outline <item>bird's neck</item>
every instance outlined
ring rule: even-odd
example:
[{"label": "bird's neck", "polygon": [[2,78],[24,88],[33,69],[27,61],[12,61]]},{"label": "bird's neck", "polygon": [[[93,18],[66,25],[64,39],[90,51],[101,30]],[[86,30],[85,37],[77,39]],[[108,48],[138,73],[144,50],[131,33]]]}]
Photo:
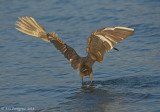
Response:
[{"label": "bird's neck", "polygon": [[92,68],[93,65],[95,61],[88,55],[85,57],[80,58],[82,59],[81,64],[83,67],[84,65],[90,67],[88,68]]}]

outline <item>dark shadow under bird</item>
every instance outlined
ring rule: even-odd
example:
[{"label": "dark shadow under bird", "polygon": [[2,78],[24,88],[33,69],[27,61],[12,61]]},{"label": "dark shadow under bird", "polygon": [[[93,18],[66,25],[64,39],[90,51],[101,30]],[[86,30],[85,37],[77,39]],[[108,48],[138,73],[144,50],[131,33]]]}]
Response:
[{"label": "dark shadow under bird", "polygon": [[83,82],[83,77],[89,75],[92,84],[92,76],[93,74],[92,67],[95,62],[96,61],[101,63],[103,60],[104,54],[112,49],[119,50],[116,48],[114,48],[115,43],[116,44],[127,37],[133,34],[134,33],[134,29],[125,27],[109,27],[103,28],[94,32],[92,32],[91,36],[88,37],[86,52],[88,53],[86,57],[80,57],[73,48],[70,47],[65,43],[61,40],[55,32],[52,32],[46,33],[45,29],[37,22],[34,18],[26,16],[27,17],[18,18],[22,21],[17,21],[17,24],[15,24],[21,28],[15,28],[18,30],[24,33],[32,36],[39,37],[44,41],[53,43],[56,48],[69,60],[73,69],[77,69],[79,68],[80,75]]}]

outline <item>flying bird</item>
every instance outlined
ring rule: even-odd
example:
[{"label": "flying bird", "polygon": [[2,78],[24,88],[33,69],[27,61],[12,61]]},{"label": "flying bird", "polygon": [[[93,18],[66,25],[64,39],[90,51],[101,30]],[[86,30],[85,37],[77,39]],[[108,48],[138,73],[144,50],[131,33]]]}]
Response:
[{"label": "flying bird", "polygon": [[134,33],[134,29],[125,27],[108,27],[97,30],[91,34],[88,38],[86,50],[87,54],[88,53],[86,57],[80,57],[73,48],[69,46],[61,40],[55,32],[52,32],[46,33],[45,29],[37,22],[34,18],[26,16],[27,17],[19,17],[19,20],[21,21],[16,21],[17,23],[16,25],[20,28],[15,28],[18,30],[24,33],[32,36],[39,37],[43,40],[47,42],[51,42],[56,48],[58,50],[69,60],[73,69],[78,69],[79,67],[79,71],[83,84],[83,77],[85,76],[89,76],[92,84],[92,78],[93,72],[92,67],[95,62],[96,61],[100,63],[103,61],[104,54],[112,49],[119,50],[113,47],[116,44],[127,37],[133,34]]}]

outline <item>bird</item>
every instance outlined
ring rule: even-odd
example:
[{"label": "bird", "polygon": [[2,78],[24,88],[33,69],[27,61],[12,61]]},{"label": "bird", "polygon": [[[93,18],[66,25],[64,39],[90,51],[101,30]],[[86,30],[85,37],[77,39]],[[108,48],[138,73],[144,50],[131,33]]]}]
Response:
[{"label": "bird", "polygon": [[66,44],[61,38],[59,38],[57,33],[53,32],[51,32],[47,33],[44,28],[44,27],[39,24],[33,17],[26,16],[24,17],[18,17],[19,21],[16,21],[16,26],[18,26],[18,29],[17,27],[15,28],[21,32],[22,32],[31,36],[39,37],[44,41],[52,43],[55,47],[58,50],[63,54],[66,59],[70,62],[73,69],[79,69],[80,76],[83,84],[83,80],[84,76],[88,76],[90,77],[90,81],[92,84],[93,78],[93,72],[92,68],[93,64],[97,61],[97,62],[102,63],[104,56],[104,54],[108,52],[112,49],[119,50],[113,46],[117,44],[117,43],[126,38],[134,33],[134,29],[132,28],[116,26],[117,27],[108,27],[102,28],[98,30],[92,32],[90,36],[88,37],[86,50],[87,54],[88,55],[84,57],[80,57],[74,49]]}]

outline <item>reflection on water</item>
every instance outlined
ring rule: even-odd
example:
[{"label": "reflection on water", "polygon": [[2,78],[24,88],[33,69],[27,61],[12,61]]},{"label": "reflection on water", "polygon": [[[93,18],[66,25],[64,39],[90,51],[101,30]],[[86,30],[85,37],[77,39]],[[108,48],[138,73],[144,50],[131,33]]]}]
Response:
[{"label": "reflection on water", "polygon": [[[106,106],[112,103],[113,102],[115,102],[115,98],[112,98],[115,96],[113,91],[104,90],[100,88],[95,88],[90,87],[86,88],[81,88],[83,89],[79,92],[75,93],[76,94],[68,99],[71,99],[72,100],[72,104],[74,107],[75,111],[84,112],[82,111],[87,111],[92,112],[90,111],[104,112],[106,110]],[[117,100],[118,102],[118,99]]]},{"label": "reflection on water", "polygon": [[[115,112],[122,112],[130,110],[135,111],[139,110],[140,109],[138,105],[140,105],[139,102],[143,102],[143,100],[147,102],[147,100],[153,97],[150,93],[146,93],[145,91],[141,92],[135,90],[131,90],[131,88],[140,88],[135,85],[139,85],[140,86],[142,84],[138,84],[139,82],[135,77],[132,78],[130,77],[127,78],[111,80],[110,80],[103,82],[97,81],[99,82],[94,82],[96,86],[92,87],[86,86],[85,88],[84,85],[80,91],[80,92],[75,93],[75,95],[68,98],[72,101],[67,103],[70,107],[71,105],[73,106],[75,110],[73,111],[82,112],[86,112],[84,111],[91,112],[93,111],[98,112],[104,112],[108,111]],[[147,84],[150,82],[146,81],[148,78],[147,76],[145,80],[144,78],[144,82],[140,82],[141,83],[145,84],[146,82]],[[132,87],[129,85],[125,84],[126,82],[126,80],[128,84],[132,83]],[[144,110],[148,110],[150,107],[150,105],[147,109],[145,106]],[[128,89],[124,88],[124,86],[127,86]],[[98,86],[100,85],[104,85],[102,87]],[[143,91],[144,88],[145,87],[141,87]],[[114,87],[111,86],[116,86],[116,88]],[[142,107],[143,109],[143,105],[141,105]],[[123,82],[120,81],[123,80]],[[129,105],[128,103],[129,101]]]}]

